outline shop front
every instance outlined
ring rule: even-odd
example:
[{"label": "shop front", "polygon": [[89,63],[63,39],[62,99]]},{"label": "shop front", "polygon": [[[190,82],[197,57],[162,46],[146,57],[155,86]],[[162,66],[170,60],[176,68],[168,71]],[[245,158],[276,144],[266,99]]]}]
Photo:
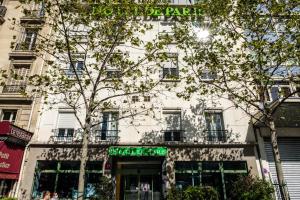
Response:
[{"label": "shop front", "polygon": [[19,178],[25,147],[32,137],[32,133],[29,132],[14,125],[9,122],[0,122],[0,197],[14,196]]},{"label": "shop front", "polygon": [[164,167],[165,159],[167,155],[167,148],[163,147],[109,147],[109,155],[111,159],[112,165],[112,175],[115,176],[116,182],[116,200],[158,200],[163,199],[163,193],[165,190],[165,186],[166,184],[163,178],[165,173]]}]

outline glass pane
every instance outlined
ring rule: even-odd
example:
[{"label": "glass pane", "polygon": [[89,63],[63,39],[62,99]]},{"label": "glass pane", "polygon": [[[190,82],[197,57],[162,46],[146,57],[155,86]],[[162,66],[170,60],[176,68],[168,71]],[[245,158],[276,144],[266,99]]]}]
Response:
[{"label": "glass pane", "polygon": [[39,182],[38,191],[39,192],[37,192],[39,196],[42,196],[43,192],[47,191],[54,192],[55,188],[56,173],[41,173],[41,174],[38,181]]},{"label": "glass pane", "polygon": [[73,137],[74,131],[74,129],[67,129],[67,137]]},{"label": "glass pane", "polygon": [[219,162],[203,162],[202,165],[202,170],[219,170]]},{"label": "glass pane", "polygon": [[140,188],[141,190],[140,195],[140,199],[143,200],[150,200],[152,195],[152,189],[153,191],[152,184],[152,176],[148,176],[145,175],[141,176],[140,177]]},{"label": "glass pane", "polygon": [[99,161],[89,161],[91,162],[87,162],[86,169],[87,170],[102,170],[102,168],[103,162]]},{"label": "glass pane", "polygon": [[60,163],[62,164],[61,165],[60,170],[79,170],[80,166],[80,161],[64,161]]},{"label": "glass pane", "polygon": [[210,186],[216,189],[218,193],[222,200],[223,194],[223,187],[221,173],[202,173],[202,186]]},{"label": "glass pane", "polygon": [[66,129],[59,128],[58,135],[58,137],[64,137],[65,135],[65,133]]},{"label": "glass pane", "polygon": [[272,87],[271,90],[271,96],[273,101],[278,99],[279,97],[279,91],[278,87]]},{"label": "glass pane", "polygon": [[58,161],[38,161],[38,169],[41,170],[57,170],[57,167]]},{"label": "glass pane", "polygon": [[72,198],[72,193],[77,190],[78,184],[78,180],[79,174],[73,173],[61,173],[63,174],[59,174],[58,179],[57,187],[57,191],[59,198]]},{"label": "glass pane", "polygon": [[234,161],[230,162],[223,162],[224,171],[225,170],[247,170],[247,163],[245,162],[237,162],[239,161],[235,162]]}]

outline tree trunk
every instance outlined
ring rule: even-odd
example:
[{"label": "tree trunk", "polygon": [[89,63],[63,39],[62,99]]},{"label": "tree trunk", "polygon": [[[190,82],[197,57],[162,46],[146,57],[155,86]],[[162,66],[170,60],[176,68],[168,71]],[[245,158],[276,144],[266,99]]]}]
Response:
[{"label": "tree trunk", "polygon": [[289,200],[289,197],[286,185],[285,184],[282,167],[280,156],[277,139],[277,132],[275,126],[274,120],[273,119],[269,119],[269,122],[271,134],[271,140],[272,148],[274,159],[276,170],[277,175],[277,179],[279,186],[280,193],[283,200]]},{"label": "tree trunk", "polygon": [[89,139],[90,127],[89,122],[87,123],[86,121],[86,128],[83,133],[82,150],[81,157],[80,170],[79,174],[78,191],[78,200],[83,200],[84,198],[85,180],[85,173],[86,165],[88,158],[88,149]]}]

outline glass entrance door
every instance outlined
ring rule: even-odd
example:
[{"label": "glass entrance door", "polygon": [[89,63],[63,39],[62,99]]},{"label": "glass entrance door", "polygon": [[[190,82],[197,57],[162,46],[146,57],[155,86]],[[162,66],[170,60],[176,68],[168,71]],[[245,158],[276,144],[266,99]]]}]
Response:
[{"label": "glass entrance door", "polygon": [[161,193],[160,192],[161,182],[160,184],[160,179],[159,175],[144,175],[140,174],[142,175],[126,175],[122,176],[123,188],[124,188],[123,192],[123,196],[122,200],[160,200]]}]

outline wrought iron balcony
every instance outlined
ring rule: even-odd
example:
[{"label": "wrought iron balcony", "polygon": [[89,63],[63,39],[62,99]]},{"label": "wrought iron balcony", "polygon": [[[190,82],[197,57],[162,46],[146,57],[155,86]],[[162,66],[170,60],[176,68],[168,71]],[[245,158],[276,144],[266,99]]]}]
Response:
[{"label": "wrought iron balcony", "polygon": [[206,141],[213,142],[226,142],[228,138],[228,130],[206,130],[204,131],[206,134]]},{"label": "wrought iron balcony", "polygon": [[0,24],[3,24],[5,21],[4,17],[6,13],[7,9],[6,7],[1,5],[0,8]]},{"label": "wrought iron balcony", "polygon": [[76,130],[73,128],[57,128],[59,129],[55,129],[51,131],[55,133],[54,134],[51,138],[53,142],[71,143],[76,142],[80,142],[82,140],[81,135],[79,130],[80,129]]},{"label": "wrought iron balcony", "polygon": [[44,9],[36,9],[32,10],[24,10],[24,12],[25,16],[21,17],[20,20],[21,23],[35,24],[40,25],[44,23],[45,22],[44,17],[45,14]]},{"label": "wrought iron balcony", "polygon": [[15,50],[20,51],[31,51],[35,49],[35,44],[33,43],[23,42],[21,42],[17,44]]},{"label": "wrought iron balcony", "polygon": [[183,136],[184,130],[165,130],[163,131],[164,133],[164,141],[167,142],[182,142],[184,141],[184,137]]},{"label": "wrought iron balcony", "polygon": [[3,89],[2,93],[22,93],[20,92],[25,91],[26,87],[26,85],[5,85]]},{"label": "wrought iron balcony", "polygon": [[100,142],[104,141],[113,142],[118,142],[119,138],[118,134],[119,130],[96,130],[95,133],[95,142]]}]

